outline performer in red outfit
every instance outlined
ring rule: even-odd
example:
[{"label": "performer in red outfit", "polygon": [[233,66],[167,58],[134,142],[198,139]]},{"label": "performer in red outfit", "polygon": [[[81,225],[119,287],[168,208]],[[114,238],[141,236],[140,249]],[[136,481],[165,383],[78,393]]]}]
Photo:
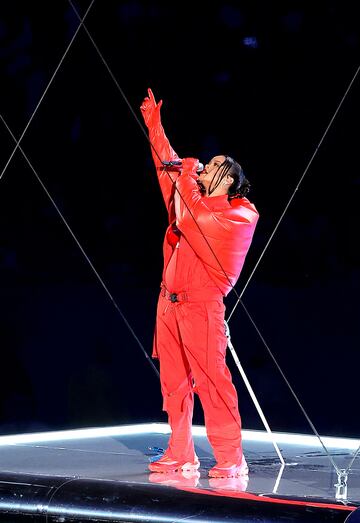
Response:
[{"label": "performer in red outfit", "polygon": [[195,453],[191,430],[194,399],[194,392],[198,393],[203,408],[206,430],[217,463],[209,472],[210,477],[233,477],[247,473],[247,466],[242,452],[240,419],[237,394],[225,361],[227,342],[225,334],[223,297],[227,295],[237,281],[250,245],[258,218],[257,210],[245,196],[250,188],[239,164],[228,156],[220,155],[213,158],[198,176],[199,160],[192,158],[183,159],[178,172],[164,168],[163,161],[180,161],[165,135],[160,116],[161,101],[157,104],[150,88],[141,108],[152,146],[152,154],[169,219],[163,247],[164,263],[160,296],[158,303],[153,356],[159,358],[163,408],[167,413],[172,431],[167,450],[161,459],[148,465],[152,472],[162,472],[197,469],[200,465]]}]

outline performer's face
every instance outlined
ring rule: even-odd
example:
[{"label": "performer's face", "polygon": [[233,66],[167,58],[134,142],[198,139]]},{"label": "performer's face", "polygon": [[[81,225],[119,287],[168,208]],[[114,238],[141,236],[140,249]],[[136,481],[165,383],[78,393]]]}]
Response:
[{"label": "performer's face", "polygon": [[220,155],[212,158],[209,163],[206,164],[203,171],[199,174],[199,180],[207,190],[211,183],[213,187],[217,182],[222,173],[221,166],[226,159],[224,155]]}]

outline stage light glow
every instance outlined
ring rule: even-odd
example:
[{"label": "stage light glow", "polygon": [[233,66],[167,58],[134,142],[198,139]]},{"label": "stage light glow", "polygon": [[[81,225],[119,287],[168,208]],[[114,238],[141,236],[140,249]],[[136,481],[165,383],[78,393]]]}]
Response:
[{"label": "stage light glow", "polygon": [[243,38],[243,42],[244,46],[254,48],[258,48],[259,45],[258,42],[257,38],[254,36],[248,36]]},{"label": "stage light glow", "polygon": [[[148,433],[151,434],[170,434],[170,428],[168,424],[164,423],[146,423],[139,424],[69,430],[22,434],[17,434],[5,436],[0,436],[0,446],[37,443],[85,439],[106,437],[139,435]],[[309,446],[322,448],[318,439],[315,435],[273,432],[275,439],[278,444]],[[340,449],[357,450],[360,444],[360,439],[344,438],[340,438],[329,436],[321,436],[325,446],[332,449]],[[266,431],[248,430],[242,430],[243,441],[253,441],[267,443],[273,443]],[[206,436],[205,426],[193,426],[192,432],[194,436]]]}]

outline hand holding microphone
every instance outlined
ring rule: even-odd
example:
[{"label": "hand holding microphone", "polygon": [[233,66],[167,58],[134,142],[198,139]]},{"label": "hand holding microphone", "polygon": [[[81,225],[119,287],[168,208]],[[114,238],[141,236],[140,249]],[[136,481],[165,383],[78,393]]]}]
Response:
[{"label": "hand holding microphone", "polygon": [[162,161],[162,164],[169,170],[175,170],[177,171],[181,169],[184,170],[184,169],[189,170],[193,172],[193,174],[200,174],[204,169],[204,165],[194,158],[187,158],[183,160],[179,159],[171,161]]}]

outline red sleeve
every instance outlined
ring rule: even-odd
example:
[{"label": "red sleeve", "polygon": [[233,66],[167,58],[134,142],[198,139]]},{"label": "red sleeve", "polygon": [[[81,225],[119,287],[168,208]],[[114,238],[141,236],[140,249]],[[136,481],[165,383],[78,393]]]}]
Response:
[{"label": "red sleeve", "polygon": [[149,137],[151,144],[152,155],[156,170],[160,186],[169,217],[169,223],[173,222],[175,218],[174,202],[175,182],[179,175],[179,173],[175,171],[167,171],[161,162],[162,160],[169,161],[180,159],[174,150],[173,150],[161,124],[157,125],[149,126]]},{"label": "red sleeve", "polygon": [[223,209],[211,210],[211,198],[204,198],[200,193],[196,180],[197,176],[184,174],[177,179],[176,185],[182,197],[177,195],[175,199],[176,205],[176,214],[177,226],[188,241],[195,253],[202,261],[215,282],[223,292],[225,296],[237,281],[250,245],[258,218],[258,214],[254,206],[246,198],[238,199],[236,203],[232,204],[225,199]]}]

